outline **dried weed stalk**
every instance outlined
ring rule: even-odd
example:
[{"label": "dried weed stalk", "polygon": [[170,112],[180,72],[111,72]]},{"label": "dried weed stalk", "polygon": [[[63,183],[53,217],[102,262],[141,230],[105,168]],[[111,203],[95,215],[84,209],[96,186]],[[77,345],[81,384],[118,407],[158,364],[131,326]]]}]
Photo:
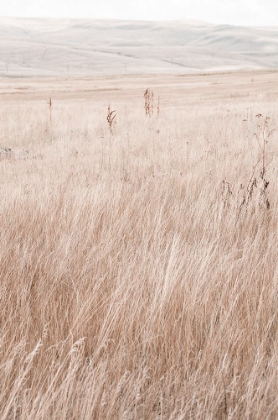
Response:
[{"label": "dried weed stalk", "polygon": [[114,137],[114,128],[116,121],[115,122],[116,114],[116,110],[111,111],[111,108],[109,104],[107,112],[107,120],[109,127],[110,135]]},{"label": "dried weed stalk", "polygon": [[158,96],[157,105],[157,116],[159,116],[160,112],[160,96]]},{"label": "dried weed stalk", "polygon": [[259,158],[253,168],[252,174],[246,186],[241,183],[239,190],[236,195],[233,192],[230,183],[225,180],[222,181],[221,190],[221,198],[225,206],[230,207],[231,199],[236,197],[237,206],[240,213],[243,208],[247,208],[256,197],[258,205],[266,210],[270,209],[270,203],[268,193],[269,182],[266,176],[267,172],[266,155],[266,150],[269,138],[273,134],[274,130],[269,130],[269,125],[270,117],[265,117],[261,114],[257,114],[256,117],[258,119],[257,126],[257,130],[254,134],[254,136],[257,141],[259,148]]},{"label": "dried weed stalk", "polygon": [[144,106],[145,110],[145,115],[150,117],[153,115],[154,109],[154,95],[153,91],[149,88],[147,88],[144,94],[145,104]]},{"label": "dried weed stalk", "polygon": [[53,138],[53,130],[52,113],[52,108],[53,102],[52,104],[52,99],[50,98],[48,102],[47,100],[47,103],[49,107],[49,121],[50,131],[51,141]]}]

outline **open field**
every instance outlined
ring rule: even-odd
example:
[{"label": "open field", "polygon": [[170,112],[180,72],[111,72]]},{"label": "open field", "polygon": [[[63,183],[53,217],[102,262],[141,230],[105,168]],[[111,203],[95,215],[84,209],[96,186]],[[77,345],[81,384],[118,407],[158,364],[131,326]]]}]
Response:
[{"label": "open field", "polygon": [[[275,420],[278,412],[278,250],[278,130],[278,103],[278,72],[271,71],[177,76],[138,76],[87,78],[0,79],[0,316],[0,416],[1,420],[138,419],[226,419]],[[153,116],[145,115],[144,94],[147,87],[154,91]],[[110,128],[106,119],[108,104],[116,117]]]}]

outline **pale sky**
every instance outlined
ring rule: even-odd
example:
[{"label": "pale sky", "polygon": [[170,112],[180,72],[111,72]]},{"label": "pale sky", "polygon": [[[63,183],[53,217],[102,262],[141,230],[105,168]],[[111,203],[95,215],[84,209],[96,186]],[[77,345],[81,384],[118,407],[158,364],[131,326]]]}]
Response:
[{"label": "pale sky", "polygon": [[191,19],[217,23],[242,25],[269,26],[278,26],[278,0],[167,0],[58,0],[0,0],[0,16],[33,17],[58,17],[108,19],[156,20],[176,20]]}]

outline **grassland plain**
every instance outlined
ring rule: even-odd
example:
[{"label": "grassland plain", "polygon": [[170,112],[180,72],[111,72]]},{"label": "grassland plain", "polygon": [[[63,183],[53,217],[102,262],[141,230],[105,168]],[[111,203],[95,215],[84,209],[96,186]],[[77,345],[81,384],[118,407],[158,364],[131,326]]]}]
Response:
[{"label": "grassland plain", "polygon": [[[277,139],[278,117],[278,74],[274,72],[244,72],[240,73],[186,76],[120,77],[85,79],[0,79],[0,86],[0,282],[1,315],[0,354],[0,419],[8,419],[130,419],[266,419],[278,419],[278,338],[277,333],[278,311],[278,146]],[[154,114],[150,117],[144,114],[144,90],[149,87],[154,91]],[[116,112],[111,134],[106,118],[108,105]],[[159,115],[156,107],[160,96]]]}]

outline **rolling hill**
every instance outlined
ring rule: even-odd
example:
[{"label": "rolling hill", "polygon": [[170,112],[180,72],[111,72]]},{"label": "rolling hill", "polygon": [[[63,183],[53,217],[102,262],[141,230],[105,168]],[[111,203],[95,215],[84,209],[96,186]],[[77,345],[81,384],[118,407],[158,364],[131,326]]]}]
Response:
[{"label": "rolling hill", "polygon": [[81,75],[85,76],[109,74],[181,73],[232,70],[237,69],[255,69],[278,68],[278,28],[237,27],[228,25],[215,25],[203,22],[187,21],[163,22],[131,21],[52,19],[0,18],[0,75],[13,77],[28,76],[36,76]]}]

